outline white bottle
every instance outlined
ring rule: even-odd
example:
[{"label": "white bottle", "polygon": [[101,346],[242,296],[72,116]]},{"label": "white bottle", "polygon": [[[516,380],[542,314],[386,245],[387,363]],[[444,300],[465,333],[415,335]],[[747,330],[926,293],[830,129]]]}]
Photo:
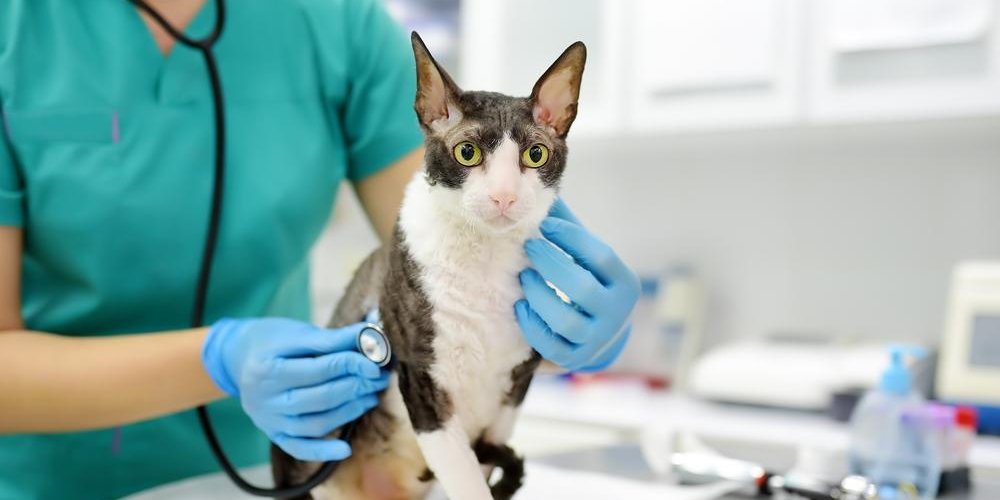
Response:
[{"label": "white bottle", "polygon": [[919,419],[914,419],[912,415],[919,415],[925,405],[923,397],[913,389],[911,376],[904,362],[904,354],[922,358],[926,353],[923,349],[899,346],[891,349],[891,363],[882,376],[879,387],[868,392],[862,399],[852,415],[849,456],[851,473],[865,476],[880,488],[880,498],[931,499],[936,496],[940,472],[940,463],[936,442]]}]

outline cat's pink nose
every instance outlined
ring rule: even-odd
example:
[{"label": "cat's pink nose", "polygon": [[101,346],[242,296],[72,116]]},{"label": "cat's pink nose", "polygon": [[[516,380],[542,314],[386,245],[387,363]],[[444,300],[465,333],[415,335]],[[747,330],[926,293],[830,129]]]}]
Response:
[{"label": "cat's pink nose", "polygon": [[501,192],[497,193],[491,193],[490,198],[496,205],[500,211],[503,215],[509,208],[512,205],[517,201],[516,195],[512,192]]}]

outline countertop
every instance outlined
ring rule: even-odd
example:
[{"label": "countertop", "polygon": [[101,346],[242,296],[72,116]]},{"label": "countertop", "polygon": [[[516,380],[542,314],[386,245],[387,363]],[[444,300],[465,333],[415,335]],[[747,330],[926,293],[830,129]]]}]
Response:
[{"label": "countertop", "polygon": [[[639,444],[644,440],[648,450],[650,435],[671,431],[694,433],[726,455],[757,461],[777,471],[785,470],[794,463],[799,449],[804,447],[837,453],[846,448],[846,426],[817,414],[719,404],[696,400],[660,391],[650,391],[639,384],[619,383],[571,384],[553,377],[539,377],[530,390],[511,444],[529,460],[526,485],[517,498],[528,500],[539,498],[567,498],[564,493],[575,499],[606,499],[612,490],[634,499],[740,499],[745,497],[730,494],[721,496],[710,489],[682,489],[657,476],[644,457]],[[980,437],[975,444],[970,458],[973,466],[974,489],[970,493],[941,497],[949,500],[994,500],[1000,498],[1000,438]],[[164,486],[129,498],[133,500],[252,498],[241,494],[219,473]],[[254,482],[268,485],[269,475],[266,466],[246,471]],[[443,498],[438,491],[434,498]]]}]

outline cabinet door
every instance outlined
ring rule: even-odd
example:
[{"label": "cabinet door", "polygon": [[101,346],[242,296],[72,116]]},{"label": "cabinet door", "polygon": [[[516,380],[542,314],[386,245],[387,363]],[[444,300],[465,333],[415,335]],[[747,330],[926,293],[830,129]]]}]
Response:
[{"label": "cabinet door", "polygon": [[458,84],[467,90],[489,90],[520,96],[528,95],[537,79],[571,43],[580,40],[587,44],[588,58],[582,85],[579,112],[571,134],[574,137],[616,130],[622,125],[619,87],[622,19],[622,2],[617,0],[463,0],[460,59],[461,75]]},{"label": "cabinet door", "polygon": [[812,0],[806,72],[808,81],[807,113],[810,120],[816,122],[847,122],[977,115],[1000,112],[1000,28],[996,12],[1000,1],[991,0]]},{"label": "cabinet door", "polygon": [[626,16],[630,21],[628,29],[629,52],[627,78],[629,121],[635,129],[649,131],[740,128],[793,123],[799,116],[799,77],[801,1],[792,0],[634,0]]}]

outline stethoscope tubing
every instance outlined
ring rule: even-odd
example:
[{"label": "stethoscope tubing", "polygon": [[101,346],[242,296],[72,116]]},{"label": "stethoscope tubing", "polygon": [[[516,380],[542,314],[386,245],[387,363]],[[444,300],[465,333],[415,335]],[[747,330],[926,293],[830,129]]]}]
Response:
[{"label": "stethoscope tubing", "polygon": [[[215,139],[215,148],[212,193],[209,218],[196,285],[190,325],[194,328],[203,326],[206,300],[219,231],[224,191],[226,140],[226,128],[222,84],[212,47],[221,36],[225,23],[225,0],[215,0],[216,18],[213,30],[206,37],[198,39],[191,38],[170,24],[162,15],[143,0],[127,0],[148,14],[169,34],[177,41],[200,52],[203,56],[208,74],[212,92]],[[255,496],[278,498],[290,498],[303,496],[329,478],[336,469],[338,462],[327,462],[303,483],[283,488],[266,488],[253,485],[243,478],[229,460],[215,432],[207,407],[201,404],[197,409],[197,414],[206,439],[213,453],[226,475],[243,491]],[[355,426],[354,421],[343,427],[341,438],[350,442]]]}]

